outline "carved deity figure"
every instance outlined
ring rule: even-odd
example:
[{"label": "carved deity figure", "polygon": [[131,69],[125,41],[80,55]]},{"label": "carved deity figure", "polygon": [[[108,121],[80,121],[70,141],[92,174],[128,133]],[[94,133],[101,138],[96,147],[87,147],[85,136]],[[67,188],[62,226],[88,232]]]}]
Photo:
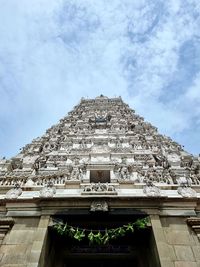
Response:
[{"label": "carved deity figure", "polygon": [[86,165],[84,163],[82,164],[79,163],[79,159],[77,158],[74,159],[74,164],[72,165],[72,169],[71,174],[68,178],[70,179],[68,180],[82,180],[84,173],[85,175],[86,169]]},{"label": "carved deity figure", "polygon": [[123,166],[122,168],[121,166],[120,174],[120,178],[124,180],[130,179],[130,174],[127,166]]},{"label": "carved deity figure", "polygon": [[71,175],[71,179],[74,180],[82,180],[82,171],[80,167],[75,165],[73,168]]}]

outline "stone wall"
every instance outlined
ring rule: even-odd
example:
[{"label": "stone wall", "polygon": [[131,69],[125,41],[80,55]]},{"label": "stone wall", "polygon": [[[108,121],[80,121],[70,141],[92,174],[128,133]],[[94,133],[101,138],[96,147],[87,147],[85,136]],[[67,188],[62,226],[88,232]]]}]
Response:
[{"label": "stone wall", "polygon": [[14,218],[15,223],[13,227],[7,234],[3,240],[0,249],[0,266],[5,267],[34,267],[43,266],[43,258],[46,256],[42,253],[44,248],[42,247],[46,245],[47,231],[47,227],[49,223],[49,216],[41,216],[41,218],[32,217],[28,217]]},{"label": "stone wall", "polygon": [[160,259],[161,267],[200,267],[200,244],[199,240],[197,236],[187,224],[187,218],[183,217],[162,217],[161,219],[156,215],[152,215],[151,218],[152,226],[157,246],[158,252]]},{"label": "stone wall", "polygon": [[34,235],[36,230],[38,226],[39,220],[38,218],[28,218],[22,217],[24,218],[15,218],[14,220],[15,222],[10,232],[8,232],[3,241],[0,249],[1,265],[3,267],[25,267],[27,264],[30,254],[34,238]]}]

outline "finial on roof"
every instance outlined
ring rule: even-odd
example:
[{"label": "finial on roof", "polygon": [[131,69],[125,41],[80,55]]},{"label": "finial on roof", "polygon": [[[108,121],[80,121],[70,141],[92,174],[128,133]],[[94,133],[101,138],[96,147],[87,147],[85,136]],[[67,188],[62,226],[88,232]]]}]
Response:
[{"label": "finial on roof", "polygon": [[101,95],[96,97],[96,99],[108,99],[108,97],[107,97],[102,94]]}]

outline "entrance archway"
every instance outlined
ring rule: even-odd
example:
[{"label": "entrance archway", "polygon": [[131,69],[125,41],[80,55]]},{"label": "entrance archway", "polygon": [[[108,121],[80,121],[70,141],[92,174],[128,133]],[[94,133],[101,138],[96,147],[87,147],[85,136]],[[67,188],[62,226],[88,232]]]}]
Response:
[{"label": "entrance archway", "polygon": [[[46,250],[46,259],[45,266],[52,267],[67,267],[71,266],[76,267],[84,266],[91,267],[105,267],[109,266],[122,267],[160,267],[159,263],[154,239],[152,231],[150,227],[143,229],[136,230],[134,233],[129,233],[123,237],[121,237],[105,245],[92,245],[88,243],[88,240],[84,240],[80,242],[65,235],[60,235],[51,227],[49,228],[48,243]],[[80,227],[90,229],[101,229],[118,227],[129,222],[134,221],[141,217],[141,215],[119,214],[111,214],[100,212],[94,212],[96,213],[83,215],[78,214],[72,215],[65,215],[57,217],[56,218],[76,227]]]}]

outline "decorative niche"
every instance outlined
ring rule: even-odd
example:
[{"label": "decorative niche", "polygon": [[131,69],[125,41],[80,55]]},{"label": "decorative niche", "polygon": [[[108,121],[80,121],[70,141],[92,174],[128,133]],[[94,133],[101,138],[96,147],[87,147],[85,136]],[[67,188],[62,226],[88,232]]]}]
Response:
[{"label": "decorative niche", "polygon": [[110,183],[110,170],[91,170],[90,173],[90,183]]}]

